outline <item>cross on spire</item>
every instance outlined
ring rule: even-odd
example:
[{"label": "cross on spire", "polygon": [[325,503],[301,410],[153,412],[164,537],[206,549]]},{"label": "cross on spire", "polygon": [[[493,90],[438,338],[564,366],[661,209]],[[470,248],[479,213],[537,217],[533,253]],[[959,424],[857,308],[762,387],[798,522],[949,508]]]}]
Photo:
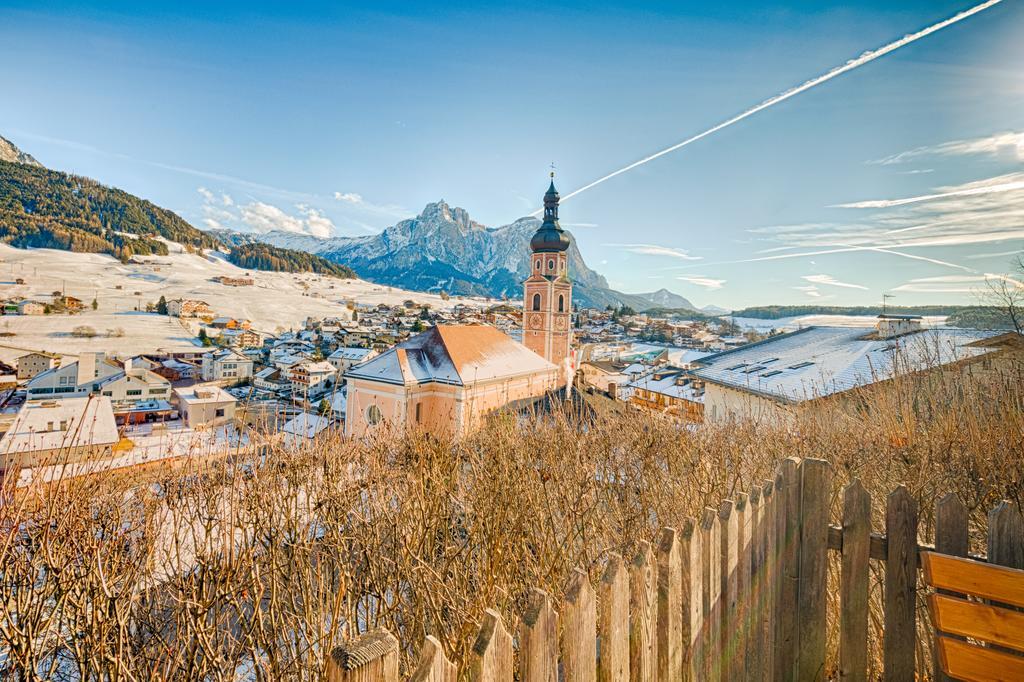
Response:
[{"label": "cross on spire", "polygon": [[550,177],[553,179],[555,175],[555,171],[556,167],[554,162],[552,161],[550,164]]}]

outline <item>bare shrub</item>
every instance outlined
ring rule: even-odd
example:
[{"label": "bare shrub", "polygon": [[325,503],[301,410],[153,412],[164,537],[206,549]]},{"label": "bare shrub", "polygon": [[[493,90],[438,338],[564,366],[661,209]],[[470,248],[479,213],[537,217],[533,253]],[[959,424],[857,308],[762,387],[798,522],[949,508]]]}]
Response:
[{"label": "bare shrub", "polygon": [[[531,419],[497,414],[478,432],[455,442],[420,432],[387,435],[362,443],[330,437],[293,452],[270,446],[259,454],[234,453],[230,459],[192,462],[185,468],[75,479],[8,492],[0,511],[0,647],[8,679],[223,679],[238,676],[259,679],[316,680],[323,674],[325,655],[339,639],[382,625],[400,637],[406,667],[426,633],[436,636],[454,660],[465,661],[483,610],[494,605],[509,617],[521,612],[530,587],[540,586],[559,598],[571,570],[580,565],[596,579],[610,550],[631,556],[637,542],[771,476],[778,462],[788,456],[825,458],[834,464],[833,513],[837,519],[842,485],[858,476],[873,495],[875,527],[880,529],[885,495],[898,483],[905,484],[920,505],[923,535],[930,537],[934,501],[945,492],[957,492],[970,510],[975,549],[985,527],[985,511],[1000,497],[1021,504],[1024,463],[1018,455],[1024,445],[1024,378],[1019,367],[984,372],[968,368],[885,383],[872,391],[823,404],[788,426],[739,422],[690,431],[646,414],[606,415],[582,426],[563,414]],[[925,637],[918,669],[927,671]]]}]

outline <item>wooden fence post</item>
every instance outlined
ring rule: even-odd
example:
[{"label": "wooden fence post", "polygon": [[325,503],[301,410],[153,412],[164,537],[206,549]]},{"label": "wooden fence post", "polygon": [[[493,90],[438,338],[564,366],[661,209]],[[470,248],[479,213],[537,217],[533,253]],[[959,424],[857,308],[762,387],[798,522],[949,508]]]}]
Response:
[{"label": "wooden fence post", "polygon": [[719,513],[720,529],[720,574],[722,614],[719,647],[721,676],[722,680],[735,680],[736,647],[738,623],[737,618],[737,588],[738,582],[737,559],[737,514],[732,500],[724,500],[721,505]]},{"label": "wooden fence post", "polygon": [[1024,570],[1024,521],[1019,510],[1010,502],[1006,500],[1002,500],[993,507],[988,516],[988,531],[987,550],[989,562],[997,565]]},{"label": "wooden fence post", "polygon": [[629,609],[630,605],[629,578],[621,556],[616,553],[611,553],[600,584],[598,629],[599,637],[598,682],[629,682],[630,639],[629,634]]},{"label": "wooden fence post", "polygon": [[558,675],[558,644],[557,615],[553,608],[551,599],[547,592],[535,587],[531,592],[519,629],[519,664],[521,679],[525,682],[556,682]]},{"label": "wooden fence post", "polygon": [[701,679],[711,681],[720,679],[720,654],[719,650],[720,640],[721,612],[720,593],[721,589],[720,576],[720,523],[717,511],[709,507],[705,509],[701,524],[702,629],[698,654],[700,659]]},{"label": "wooden fence post", "polygon": [[660,530],[657,554],[658,571],[657,646],[658,680],[679,680],[682,675],[682,613],[681,590],[682,584],[680,546],[677,532],[673,527]]},{"label": "wooden fence post", "polygon": [[788,458],[781,463],[776,494],[777,532],[776,611],[775,616],[775,672],[773,679],[781,681],[794,680],[797,642],[797,589],[799,573],[799,551],[800,483],[797,458]]},{"label": "wooden fence post", "polygon": [[594,591],[590,583],[588,574],[579,569],[574,569],[567,586],[562,612],[562,662],[565,682],[596,682],[596,607]]},{"label": "wooden fence post", "polygon": [[[967,558],[969,549],[968,522],[967,510],[956,494],[948,493],[936,503],[935,551],[939,553]],[[946,675],[942,668],[938,645],[938,633],[934,633],[932,644],[933,678],[936,682],[953,682],[953,678]],[[945,590],[939,590],[940,593],[952,594]]]},{"label": "wooden fence post", "polygon": [[764,645],[763,619],[764,599],[763,581],[764,561],[764,526],[762,522],[763,508],[761,487],[755,485],[750,492],[748,498],[748,517],[750,553],[749,565],[749,609],[747,619],[749,633],[746,645],[746,679],[752,682],[761,679]]},{"label": "wooden fence post", "polygon": [[657,676],[657,568],[654,563],[654,554],[648,542],[640,542],[636,555],[630,565],[630,679],[634,682],[654,682]]},{"label": "wooden fence post", "polygon": [[657,625],[657,571],[650,543],[641,540],[637,553],[630,566],[630,679],[634,682],[653,682],[656,678],[657,655],[656,651]]},{"label": "wooden fence post", "polygon": [[448,660],[439,641],[431,635],[427,635],[424,642],[419,662],[410,678],[410,682],[456,682],[457,676],[457,667]]},{"label": "wooden fence post", "polygon": [[682,676],[684,680],[699,680],[701,676],[698,661],[697,651],[702,628],[702,584],[703,576],[701,564],[702,554],[701,532],[694,518],[688,517],[683,521],[680,542],[681,552],[681,623],[683,666]]},{"label": "wooden fence post", "polygon": [[777,523],[775,485],[774,480],[766,480],[762,490],[762,525],[764,530],[763,577],[762,589],[765,595],[762,616],[762,624],[764,643],[760,664],[761,668],[760,680],[773,680],[775,648],[774,638],[775,630],[775,617],[777,558],[776,535]]},{"label": "wooden fence post", "polygon": [[884,679],[893,682],[913,682],[915,675],[916,631],[917,540],[918,518],[917,504],[904,486],[898,486],[887,498],[886,523],[887,547],[884,599]]},{"label": "wooden fence post", "polygon": [[736,518],[735,528],[736,532],[736,592],[734,618],[735,631],[732,639],[733,643],[732,670],[733,679],[746,680],[746,659],[748,642],[751,631],[751,603],[750,599],[751,559],[751,537],[749,499],[747,493],[739,493],[736,497],[734,511]]},{"label": "wooden fence post", "polygon": [[327,667],[327,682],[398,682],[398,655],[399,641],[385,629],[374,629],[353,640],[339,645],[331,652]]},{"label": "wooden fence post", "polygon": [[471,682],[513,682],[513,640],[503,622],[501,615],[492,609],[487,609],[477,638],[471,653],[470,678]]},{"label": "wooden fence post", "polygon": [[800,466],[800,526],[799,579],[797,605],[798,615],[797,646],[797,679],[801,681],[823,680],[825,676],[827,621],[827,592],[828,532],[830,517],[830,500],[831,468],[827,461],[817,459],[804,459]]},{"label": "wooden fence post", "polygon": [[855,682],[867,682],[867,662],[870,534],[871,528],[870,507],[871,503],[870,496],[857,478],[844,488],[843,498],[840,594],[840,679]]}]

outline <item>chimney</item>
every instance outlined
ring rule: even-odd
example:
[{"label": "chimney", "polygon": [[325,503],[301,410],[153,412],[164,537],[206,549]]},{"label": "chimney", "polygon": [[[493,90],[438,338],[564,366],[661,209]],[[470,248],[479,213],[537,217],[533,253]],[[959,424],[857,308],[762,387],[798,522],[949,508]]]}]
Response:
[{"label": "chimney", "polygon": [[98,357],[103,357],[103,353],[91,352],[83,352],[78,357],[76,382],[78,386],[91,384],[96,377],[96,368]]},{"label": "chimney", "polygon": [[607,390],[608,397],[613,400],[617,400],[617,386],[615,382],[609,382]]},{"label": "chimney", "polygon": [[123,367],[126,374],[130,372],[133,367],[133,358],[126,358],[123,363]]}]

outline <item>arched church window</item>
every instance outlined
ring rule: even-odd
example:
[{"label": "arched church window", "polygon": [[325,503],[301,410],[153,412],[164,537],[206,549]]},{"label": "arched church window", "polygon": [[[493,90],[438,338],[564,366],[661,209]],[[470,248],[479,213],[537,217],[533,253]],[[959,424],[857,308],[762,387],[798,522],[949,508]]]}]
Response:
[{"label": "arched church window", "polygon": [[534,295],[533,300],[533,310],[538,312],[541,308],[541,297],[539,293]]},{"label": "arched church window", "polygon": [[542,261],[539,259],[538,259],[535,264],[536,269],[539,270],[541,269]]},{"label": "arched church window", "polygon": [[558,308],[558,312],[564,312],[564,295],[559,294]]},{"label": "arched church window", "polygon": [[554,268],[554,262],[553,260],[549,260],[548,263],[548,268],[549,270],[553,270]]},{"label": "arched church window", "polygon": [[367,421],[371,426],[375,426],[381,422],[383,417],[381,411],[377,405],[371,404],[366,411],[366,415]]}]

